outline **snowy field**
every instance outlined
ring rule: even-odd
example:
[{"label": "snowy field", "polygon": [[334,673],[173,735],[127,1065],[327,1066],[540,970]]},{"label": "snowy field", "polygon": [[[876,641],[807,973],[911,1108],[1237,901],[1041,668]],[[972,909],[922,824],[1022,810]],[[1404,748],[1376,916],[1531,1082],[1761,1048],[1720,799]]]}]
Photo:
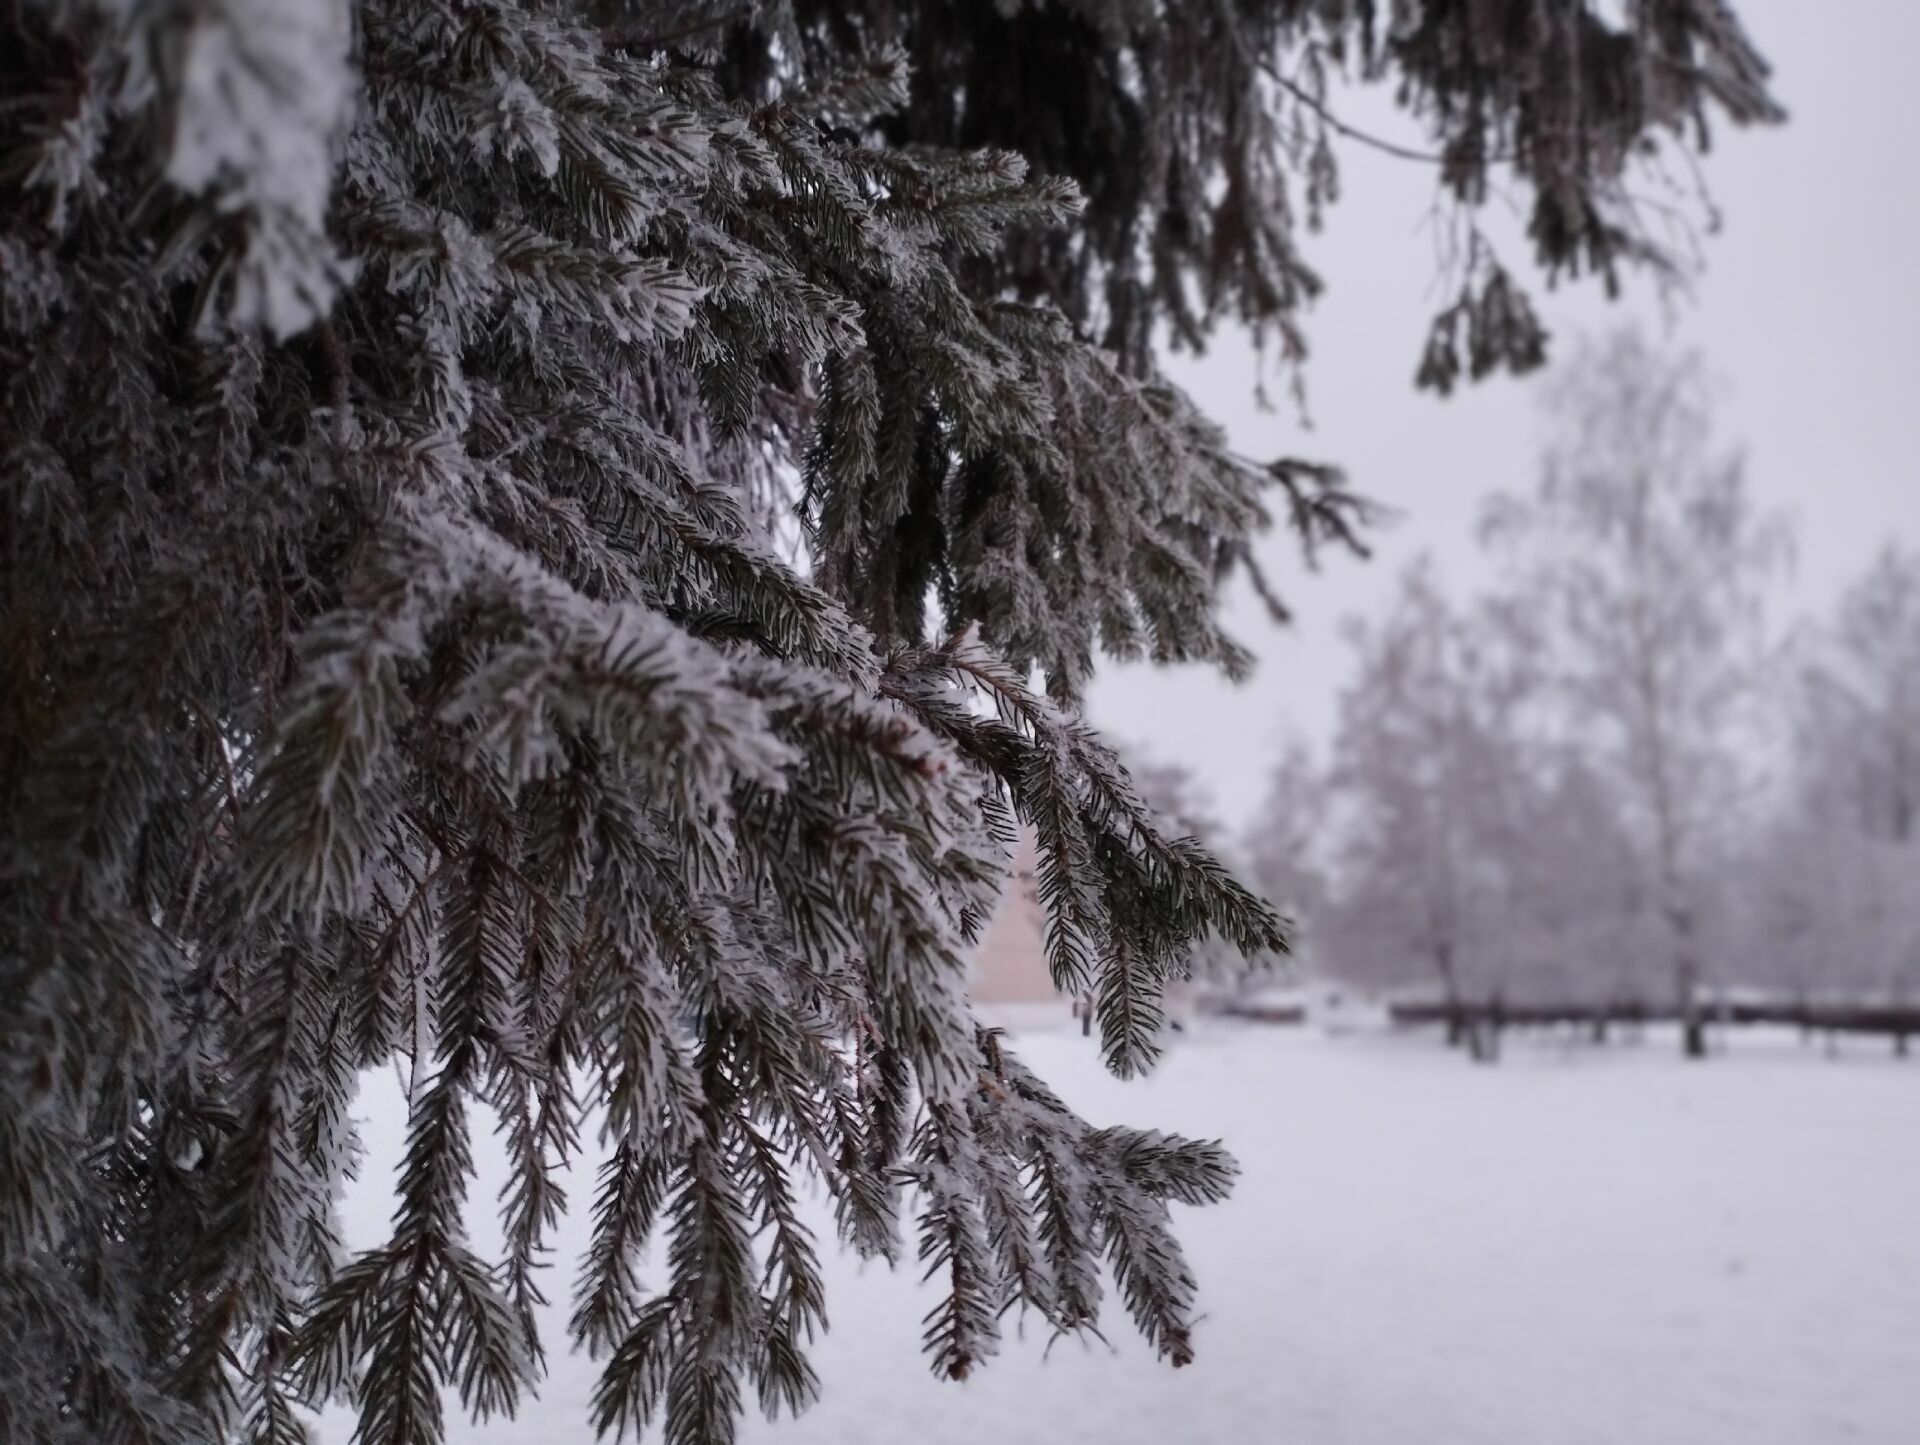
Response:
[{"label": "snowy field", "polygon": [[[1077,1034],[1031,1035],[1020,1052],[1088,1117],[1226,1137],[1245,1170],[1233,1201],[1182,1221],[1203,1294],[1197,1364],[1178,1373],[1155,1363],[1116,1306],[1103,1323],[1114,1348],[1061,1341],[1043,1361],[1044,1329],[1007,1342],[1000,1357],[964,1385],[934,1380],[917,1353],[923,1298],[915,1277],[842,1261],[829,1272],[830,1334],[815,1351],[825,1398],[800,1421],[748,1422],[753,1445],[974,1445],[983,1440],[1052,1445],[1266,1445],[1911,1445],[1920,1439],[1920,1059],[1904,1065],[1861,1043],[1836,1061],[1784,1039],[1736,1041],[1731,1054],[1689,1067],[1667,1045],[1598,1049],[1518,1041],[1497,1069],[1473,1069],[1429,1039],[1324,1039],[1301,1032],[1219,1029],[1187,1037],[1147,1083],[1116,1084]],[[551,1377],[520,1419],[479,1429],[451,1420],[450,1440],[582,1445],[594,1367],[555,1350]],[[397,1127],[371,1090],[364,1100],[372,1159],[348,1206],[356,1246],[384,1234],[388,1182],[374,1163],[398,1151]],[[476,1220],[476,1244],[492,1248],[498,1234]],[[564,1312],[553,1312],[548,1340],[563,1341]]]}]

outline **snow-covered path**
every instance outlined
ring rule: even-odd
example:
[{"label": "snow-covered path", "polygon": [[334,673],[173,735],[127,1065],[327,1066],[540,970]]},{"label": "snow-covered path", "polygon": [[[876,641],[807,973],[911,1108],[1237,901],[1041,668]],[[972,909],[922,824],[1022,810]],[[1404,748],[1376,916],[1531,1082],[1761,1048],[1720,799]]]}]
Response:
[{"label": "snow-covered path", "polygon": [[[913,1277],[837,1262],[829,1280],[830,1334],[816,1352],[825,1398],[802,1420],[748,1425],[753,1445],[977,1445],[977,1441],[1186,1445],[1295,1441],[1309,1445],[1909,1445],[1920,1440],[1920,1069],[1865,1051],[1833,1063],[1784,1041],[1743,1043],[1706,1066],[1682,1064],[1667,1047],[1580,1049],[1521,1043],[1498,1069],[1473,1069],[1427,1040],[1350,1039],[1254,1030],[1205,1032],[1180,1045],[1148,1083],[1117,1085],[1076,1035],[1024,1038],[1021,1054],[1089,1117],[1227,1137],[1245,1173],[1226,1207],[1187,1214],[1183,1230],[1203,1288],[1198,1363],[1178,1373],[1156,1364],[1116,1308],[1104,1323],[1115,1349],[1061,1341],[1043,1363],[1044,1334],[1031,1333],[963,1386],[933,1379],[917,1354],[923,1299]],[[542,1399],[514,1423],[452,1428],[455,1441],[583,1443],[593,1366],[557,1353]],[[350,1200],[357,1244],[382,1230],[385,1205],[365,1186]],[[367,1131],[377,1156],[398,1144],[378,1118]]]}]

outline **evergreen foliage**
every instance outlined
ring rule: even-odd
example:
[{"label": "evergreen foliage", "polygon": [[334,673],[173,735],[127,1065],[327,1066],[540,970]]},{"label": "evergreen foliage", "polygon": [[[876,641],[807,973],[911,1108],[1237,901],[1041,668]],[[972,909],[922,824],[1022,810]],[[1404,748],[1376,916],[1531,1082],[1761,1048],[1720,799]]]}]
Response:
[{"label": "evergreen foliage", "polygon": [[[1168,1227],[1169,1207],[1221,1198],[1233,1168],[1218,1146],[1079,1121],[968,1015],[964,952],[998,893],[1016,823],[1035,828],[1056,980],[1095,997],[1108,1061],[1124,1074],[1152,1063],[1161,989],[1209,934],[1247,950],[1283,948],[1282,924],[1192,842],[1164,837],[1114,756],[1072,712],[1096,651],[1245,665],[1212,606],[1274,498],[1305,543],[1352,538],[1358,507],[1327,469],[1246,461],[1151,367],[1153,317],[1191,339],[1226,311],[1287,327],[1304,292],[1261,75],[1308,39],[1402,71],[1468,178],[1510,141],[1556,200],[1540,246],[1551,267],[1619,252],[1587,211],[1642,135],[1716,98],[1736,119],[1761,114],[1756,62],[1717,3],[1663,0],[1539,35],[1429,4],[1380,35],[1363,5],[1169,6],[607,6],[498,0],[28,0],[0,15],[0,544],[8,563],[0,607],[0,994],[0,1438],[27,1441],[299,1441],[318,1401],[352,1399],[365,1442],[442,1440],[447,1392],[477,1417],[512,1411],[540,1378],[535,1306],[570,1287],[573,1338],[606,1360],[593,1423],[610,1432],[659,1420],[675,1445],[730,1440],[742,1409],[799,1410],[818,1388],[805,1349],[825,1319],[817,1250],[794,1209],[801,1180],[825,1182],[845,1247],[894,1260],[911,1209],[920,1257],[950,1285],[926,1332],[934,1368],[960,1378],[992,1353],[1004,1312],[1027,1307],[1062,1331],[1093,1326],[1104,1259],[1127,1312],[1166,1359],[1190,1359],[1193,1286]],[[398,1060],[412,1071],[409,1143],[389,1242],[346,1256],[332,1206],[357,1157],[350,1112],[359,1075]],[[570,1284],[551,1280],[549,1238],[590,1115],[606,1130],[587,1258]],[[475,1129],[493,1119],[512,1164],[503,1259],[481,1259],[465,1240]],[[1009,81],[1026,106],[1104,99],[1120,120],[1028,125],[983,79],[994,53],[1067,70]],[[1600,76],[1591,111],[1539,111],[1566,75]],[[779,558],[771,523],[803,524],[810,574]]]},{"label": "evergreen foliage", "polygon": [[[1465,371],[1477,378],[1500,366],[1525,371],[1544,359],[1544,333],[1520,283],[1472,220],[1504,175],[1527,187],[1526,236],[1549,279],[1596,273],[1612,289],[1628,265],[1667,262],[1665,239],[1636,198],[1635,174],[1659,177],[1693,145],[1706,148],[1715,111],[1737,125],[1775,121],[1784,114],[1766,90],[1767,67],[1723,0],[1002,0],[789,0],[777,9],[789,22],[732,37],[725,60],[744,85],[777,84],[788,66],[831,67],[860,46],[901,44],[917,77],[910,103],[883,123],[899,144],[1017,149],[1042,173],[1075,176],[1087,189],[1084,222],[1072,232],[1024,230],[977,265],[981,285],[1048,300],[1105,342],[1128,371],[1149,372],[1155,328],[1197,349],[1216,320],[1229,316],[1276,337],[1289,360],[1305,354],[1301,310],[1322,289],[1297,234],[1338,198],[1341,142],[1371,144],[1433,169],[1463,244],[1451,299],[1436,319],[1418,371],[1421,384],[1447,391]],[[1342,122],[1332,100],[1340,77],[1389,83],[1431,139],[1425,151],[1382,142]]]}]

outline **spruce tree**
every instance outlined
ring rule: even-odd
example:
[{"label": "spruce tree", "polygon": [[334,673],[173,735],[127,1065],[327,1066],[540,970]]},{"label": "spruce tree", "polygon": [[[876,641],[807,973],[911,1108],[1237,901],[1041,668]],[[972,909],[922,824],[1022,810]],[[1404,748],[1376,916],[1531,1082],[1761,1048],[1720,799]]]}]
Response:
[{"label": "spruce tree", "polygon": [[[1244,460],[1151,364],[1156,326],[1192,344],[1228,315],[1299,338],[1294,179],[1307,216],[1333,192],[1326,65],[1394,76],[1433,130],[1449,188],[1471,206],[1500,164],[1539,184],[1535,239],[1549,272],[1639,255],[1614,205],[1629,157],[1715,104],[1738,121],[1768,116],[1759,63],[1718,0],[1527,4],[1211,3],[619,4],[532,0],[27,0],[0,13],[0,817],[0,1439],[28,1441],[300,1441],[317,1402],[348,1397],[369,1443],[445,1439],[445,1409],[510,1413],[539,1381],[542,1290],[572,1289],[572,1336],[606,1361],[592,1424],[607,1432],[659,1419],[676,1445],[728,1441],[743,1409],[799,1410],[818,1388],[805,1348],[825,1318],[818,1253],[793,1204],[808,1177],[832,1192],[841,1246],[890,1261],[914,1253],[946,1283],[926,1335],[933,1368],[959,1379],[987,1358],[1016,1306],[1067,1332],[1094,1327],[1108,1276],[1140,1331],[1175,1365],[1190,1359],[1193,1292],[1168,1211],[1225,1195],[1233,1164],[1218,1145],[1083,1122],[968,1015],[965,953],[999,889],[1015,827],[1035,829],[1055,980],[1095,999],[1107,1063],[1127,1075],[1152,1064],[1162,988],[1206,938],[1277,950],[1284,926],[1190,840],[1166,836],[1075,706],[1097,653],[1247,664],[1213,619],[1217,593],[1275,510],[1307,545],[1351,539],[1364,514],[1330,469]],[[346,1255],[332,1206],[355,1161],[355,1080],[403,1058],[417,1081],[392,1239]],[[1482,277],[1429,359],[1429,380],[1537,356],[1537,330],[1510,283]],[[564,1287],[541,1271],[589,1109],[608,1131],[582,1272]],[[475,1110],[496,1118],[512,1168],[503,1259],[466,1244]],[[637,1264],[651,1248],[665,1284],[643,1291]],[[807,566],[778,548],[797,525]]]}]

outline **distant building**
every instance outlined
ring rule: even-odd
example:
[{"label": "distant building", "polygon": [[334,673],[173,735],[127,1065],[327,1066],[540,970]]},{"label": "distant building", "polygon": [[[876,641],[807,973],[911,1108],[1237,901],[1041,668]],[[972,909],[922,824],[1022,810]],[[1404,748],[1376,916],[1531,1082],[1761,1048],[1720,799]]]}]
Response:
[{"label": "distant building", "polygon": [[[1074,1002],[1054,987],[1045,951],[1045,914],[1037,896],[1035,843],[1030,831],[1022,830],[1007,887],[996,915],[981,939],[973,958],[969,982],[970,998],[982,1022],[1010,1029],[1073,1027],[1078,1016]],[[1178,981],[1167,990],[1168,1018],[1183,1025],[1190,1010],[1190,985]]]},{"label": "distant building", "polygon": [[1073,1022],[1072,1004],[1053,985],[1044,949],[1044,913],[1037,897],[1035,845],[1031,834],[1023,829],[1000,906],[974,953],[969,983],[970,997],[983,1022],[1001,1026],[1065,1026]]}]

